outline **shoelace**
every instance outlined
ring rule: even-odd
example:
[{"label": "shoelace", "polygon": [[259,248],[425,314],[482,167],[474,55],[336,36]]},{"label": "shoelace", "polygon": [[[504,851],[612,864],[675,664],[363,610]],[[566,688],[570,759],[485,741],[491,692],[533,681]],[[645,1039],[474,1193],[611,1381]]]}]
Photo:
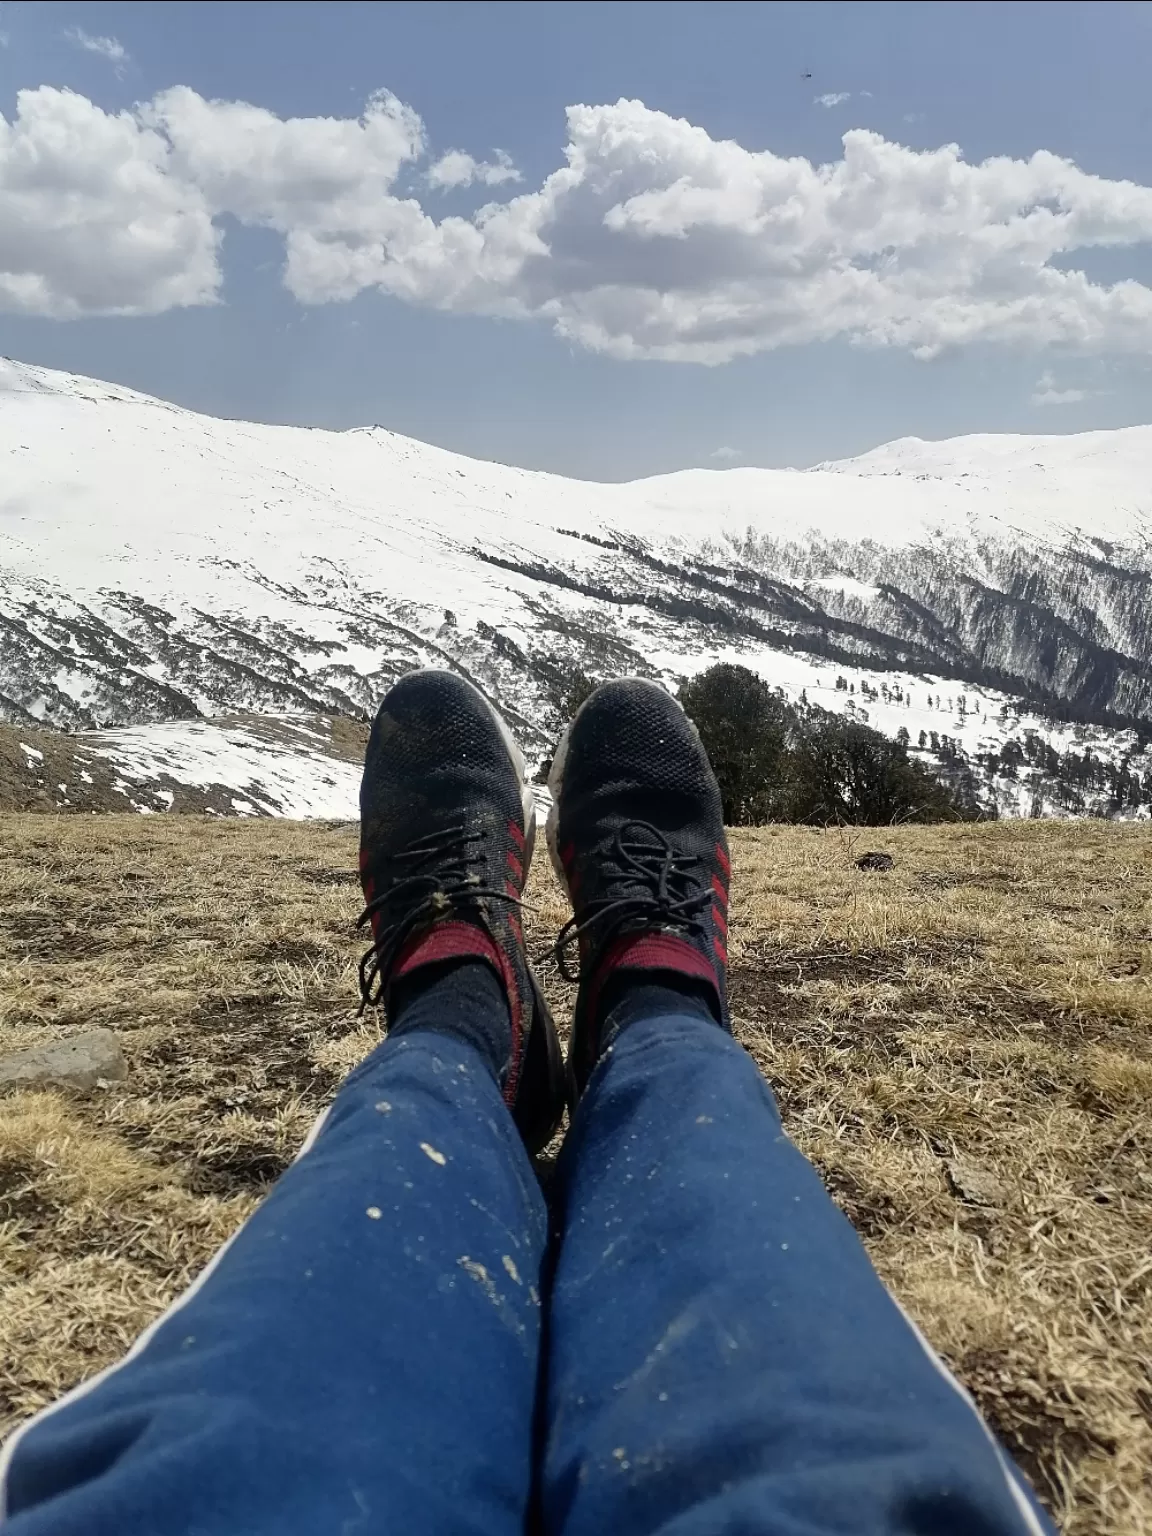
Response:
[{"label": "shoelace", "polygon": [[[566,953],[574,943],[594,932],[600,945],[607,943],[629,921],[658,922],[665,927],[681,928],[688,934],[704,932],[700,915],[712,900],[711,888],[701,887],[693,871],[702,861],[697,855],[677,854],[666,836],[650,823],[633,820],[620,826],[608,857],[619,872],[610,879],[613,886],[624,888],[621,895],[609,895],[590,903],[578,919],[575,915],[564,925],[549,953],[554,955],[562,977],[571,982],[579,981],[579,973],[571,971]],[[644,834],[644,841],[636,840],[637,833]]]},{"label": "shoelace", "polygon": [[392,970],[407,939],[425,922],[430,923],[452,911],[477,904],[482,900],[499,900],[519,907],[524,904],[505,890],[484,886],[472,868],[486,862],[484,853],[475,850],[489,836],[486,829],[469,832],[461,821],[415,839],[394,855],[396,864],[412,866],[366,906],[357,923],[358,929],[383,910],[398,907],[401,914],[378,935],[359,962],[360,1010],[380,1002]]}]

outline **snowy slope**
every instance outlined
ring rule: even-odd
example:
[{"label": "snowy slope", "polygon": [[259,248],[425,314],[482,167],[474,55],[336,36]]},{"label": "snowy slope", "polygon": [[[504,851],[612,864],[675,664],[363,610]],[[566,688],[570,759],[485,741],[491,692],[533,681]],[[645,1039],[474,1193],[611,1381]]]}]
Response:
[{"label": "snowy slope", "polygon": [[393,677],[414,664],[454,665],[483,685],[502,706],[531,754],[544,756],[573,673],[640,671],[674,680],[722,656],[754,667],[772,682],[830,707],[858,709],[881,729],[936,730],[976,753],[1028,728],[1110,752],[1128,752],[1131,726],[1152,716],[1152,427],[1063,438],[976,437],[935,444],[903,439],[858,459],[806,471],[694,470],[623,485],[600,485],[466,459],[375,427],[339,433],[214,420],[106,383],[0,361],[0,719],[68,728],[131,727],[233,713],[359,715],[370,710]]},{"label": "snowy slope", "polygon": [[181,720],[109,730],[65,734],[21,727],[0,727],[0,809],[48,809],[84,812],[98,810],[152,812],[174,809],[212,814],[348,820],[357,817],[363,743],[334,741],[331,722],[315,717],[278,718],[238,716],[223,720]]}]

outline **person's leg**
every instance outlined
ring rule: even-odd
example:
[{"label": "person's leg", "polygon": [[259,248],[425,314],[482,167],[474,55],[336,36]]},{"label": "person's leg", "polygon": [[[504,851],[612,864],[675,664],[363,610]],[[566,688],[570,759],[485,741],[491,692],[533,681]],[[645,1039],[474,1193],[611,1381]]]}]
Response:
[{"label": "person's leg", "polygon": [[641,1014],[620,1031],[608,1059],[594,1072],[561,1159],[562,1243],[552,1295],[547,1397],[550,1432],[543,1488],[548,1530],[570,1536],[604,1532],[800,1536],[837,1532],[883,1536],[1014,1536],[1046,1529],[1020,1482],[968,1401],[881,1285],[851,1227],[835,1208],[813,1169],[783,1134],[771,1095],[751,1058],[711,1018],[692,1013],[670,992],[661,1013]]},{"label": "person's leg", "polygon": [[771,1094],[752,1060],[729,1035],[724,976],[728,866],[717,791],[699,743],[676,706],[647,685],[617,684],[601,690],[582,708],[557,759],[550,838],[571,891],[582,949],[573,1052],[585,1090],[557,1172],[559,1247],[550,1304],[542,1506],[551,1536],[596,1536],[600,1533],[769,1536],[1033,1536],[1050,1528],[972,1406],[882,1286],[860,1244],[812,1169],[784,1136]]},{"label": "person's leg", "polygon": [[428,1031],[388,1039],[346,1083],[313,1143],[186,1297],[143,1339],[126,1362],[26,1426],[9,1450],[3,1490],[13,1536],[217,1536],[310,1536],[319,1531],[519,1532],[528,1491],[539,1329],[539,1273],[545,1238],[544,1210],[534,1174],[490,1070],[474,1048]]},{"label": "person's leg", "polygon": [[[510,1535],[519,1531],[528,1488],[539,1331],[539,1274],[545,1239],[544,1210],[534,1174],[488,1064],[472,1046],[430,1029],[388,1038],[346,1082],[314,1141],[193,1289],[120,1366],[28,1425],[9,1451],[3,1490],[13,1536],[175,1536],[179,1533],[279,1536],[396,1529]],[[495,976],[475,965],[481,1007],[504,1007]]]},{"label": "person's leg", "polygon": [[[390,1036],[347,1081],[301,1157],[183,1299],[141,1339],[127,1359],[18,1431],[4,1451],[2,1509],[13,1536],[332,1536],[383,1531],[509,1536],[522,1532],[530,1495],[540,1328],[540,1277],[547,1232],[544,1204],[519,1131],[529,1126],[537,1143],[561,1111],[546,1092],[551,1024],[533,995],[518,936],[506,923],[522,885],[532,844],[521,781],[494,717],[475,691],[442,676],[417,675],[394,688],[377,719],[365,774],[362,857],[375,938],[363,983],[389,1009]],[[476,897],[494,886],[496,862],[504,899],[481,911]]]}]

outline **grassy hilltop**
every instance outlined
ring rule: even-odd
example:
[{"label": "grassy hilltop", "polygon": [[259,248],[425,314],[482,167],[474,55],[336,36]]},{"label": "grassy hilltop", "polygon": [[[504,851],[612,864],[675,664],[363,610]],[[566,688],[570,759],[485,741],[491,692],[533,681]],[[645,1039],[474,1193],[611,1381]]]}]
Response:
[{"label": "grassy hilltop", "polygon": [[[1152,1526],[1152,912],[1152,827],[1027,822],[838,833],[776,826],[733,834],[732,997],[738,1032],[776,1089],[790,1133],[818,1166],[888,1282],[959,1374],[1073,1536],[1136,1536]],[[128,1080],[81,1098],[30,1092],[0,1100],[0,1419],[7,1425],[105,1364],[179,1291],[284,1167],[341,1076],[379,1037],[355,1012],[355,828],[344,825],[173,817],[0,815],[0,1053],[102,1025],[117,1031],[131,1066]],[[536,860],[528,941],[538,953],[567,914],[544,857]],[[853,858],[872,847],[893,852],[897,867],[887,875],[858,873]],[[550,969],[547,989],[563,1015],[570,991]]]}]

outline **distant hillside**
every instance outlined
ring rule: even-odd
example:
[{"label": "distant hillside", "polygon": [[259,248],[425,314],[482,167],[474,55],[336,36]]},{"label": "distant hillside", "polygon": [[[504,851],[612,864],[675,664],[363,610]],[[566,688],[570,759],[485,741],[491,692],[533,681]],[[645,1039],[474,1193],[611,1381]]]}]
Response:
[{"label": "distant hillside", "polygon": [[[959,765],[979,777],[985,802],[1003,812],[1108,809],[1116,798],[1104,780],[1142,775],[1152,704],[1152,427],[1056,438],[975,437],[934,444],[904,439],[854,460],[806,471],[694,470],[623,485],[592,484],[468,459],[374,428],[339,433],[214,420],[96,380],[0,362],[0,720],[75,731],[249,713],[364,718],[396,675],[415,664],[451,665],[480,683],[504,710],[531,757],[547,755],[573,675],[636,672],[675,682],[718,659],[742,661],[792,697],[850,710],[890,734],[902,729],[948,774]],[[1087,754],[1104,766],[1072,794],[1055,759]]]}]

